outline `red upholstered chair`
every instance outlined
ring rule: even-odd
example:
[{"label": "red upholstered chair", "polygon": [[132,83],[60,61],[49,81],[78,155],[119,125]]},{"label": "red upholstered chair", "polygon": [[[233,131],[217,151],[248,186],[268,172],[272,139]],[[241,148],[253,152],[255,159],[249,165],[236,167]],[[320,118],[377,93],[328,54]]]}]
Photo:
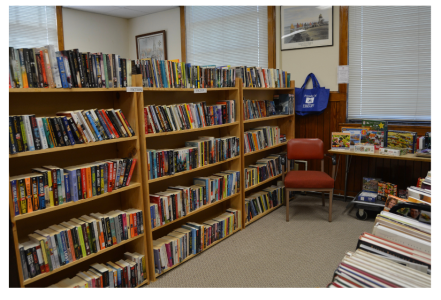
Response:
[{"label": "red upholstered chair", "polygon": [[286,221],[289,222],[289,191],[318,191],[322,192],[322,205],[325,206],[324,192],[329,192],[329,214],[328,221],[332,222],[332,204],[334,184],[335,166],[335,157],[332,157],[333,164],[332,171],[332,177],[324,172],[324,157],[325,157],[322,140],[318,139],[310,139],[306,138],[302,139],[291,139],[288,143],[287,160],[300,160],[321,159],[321,171],[291,171],[282,174],[285,187],[286,197]]}]

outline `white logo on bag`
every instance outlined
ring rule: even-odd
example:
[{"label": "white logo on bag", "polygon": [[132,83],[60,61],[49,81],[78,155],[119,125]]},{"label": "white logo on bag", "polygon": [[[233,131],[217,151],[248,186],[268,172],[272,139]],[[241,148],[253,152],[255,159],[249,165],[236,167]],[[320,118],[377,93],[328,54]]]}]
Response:
[{"label": "white logo on bag", "polygon": [[314,98],[312,97],[307,97],[305,103],[310,104],[312,104],[314,102]]}]

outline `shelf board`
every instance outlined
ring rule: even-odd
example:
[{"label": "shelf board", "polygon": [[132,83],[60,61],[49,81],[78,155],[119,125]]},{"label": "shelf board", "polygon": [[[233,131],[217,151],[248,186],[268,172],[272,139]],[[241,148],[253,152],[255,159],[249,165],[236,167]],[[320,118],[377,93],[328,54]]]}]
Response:
[{"label": "shelf board", "polygon": [[[148,280],[144,280],[144,281],[137,285],[135,288],[138,288],[149,283]],[[147,273],[147,270],[146,271]]]},{"label": "shelf board", "polygon": [[245,223],[245,226],[247,226],[261,218],[273,211],[282,206],[282,204],[280,204],[276,206],[272,208],[271,208],[263,213],[259,215],[258,215],[249,221],[250,222]]},{"label": "shelf board", "polygon": [[8,93],[48,93],[52,92],[63,93],[87,92],[103,92],[126,91],[126,88],[10,88]]},{"label": "shelf board", "polygon": [[14,154],[9,154],[9,159],[15,158],[35,155],[42,154],[51,153],[55,152],[71,150],[83,148],[103,145],[108,144],[118,143],[128,141],[136,140],[139,138],[136,136],[131,136],[133,137],[120,138],[101,141],[97,142],[93,142],[82,144],[78,144],[71,146],[57,147],[39,150],[22,152]]},{"label": "shelf board", "polygon": [[278,174],[280,175],[277,175],[261,182],[257,184],[252,186],[245,189],[245,193],[246,192],[260,186],[265,184],[266,183],[271,181],[282,176],[282,174]]},{"label": "shelf board", "polygon": [[[153,88],[145,87],[143,88],[144,92],[153,91],[175,92],[194,92],[195,88]],[[207,92],[214,91],[221,91],[238,90],[238,88],[234,87],[226,87],[222,88],[206,88]]]},{"label": "shelf board", "polygon": [[201,170],[213,167],[214,166],[220,165],[225,163],[230,162],[234,160],[240,159],[240,156],[236,156],[236,157],[231,158],[217,163],[211,164],[201,167],[190,170],[185,171],[177,173],[173,175],[165,176],[153,179],[149,179],[148,182],[149,184],[160,181],[165,180],[176,177],[184,175]]},{"label": "shelf board", "polygon": [[139,187],[142,185],[139,183],[131,183],[130,185],[122,188],[120,188],[109,193],[105,193],[100,195],[85,199],[79,200],[75,202],[70,202],[56,206],[50,207],[45,208],[47,209],[38,210],[31,213],[23,214],[15,216],[14,220],[11,221],[16,221],[25,219],[39,215],[43,214],[48,213],[62,209],[67,208],[85,203],[92,201],[111,195],[119,193],[135,188]]},{"label": "shelf board", "polygon": [[261,118],[252,119],[244,120],[243,122],[244,124],[249,123],[263,121],[278,119],[285,118],[293,116],[294,115],[275,115],[277,116],[273,116]]},{"label": "shelf board", "polygon": [[164,136],[171,135],[187,133],[192,132],[202,131],[207,130],[214,129],[231,126],[237,125],[239,124],[238,120],[237,122],[234,122],[220,125],[208,126],[200,128],[196,128],[185,130],[175,131],[169,132],[165,132],[152,134],[148,134],[147,133],[146,138],[151,138],[160,136]]},{"label": "shelf board", "polygon": [[144,236],[144,232],[143,234],[137,236],[133,238],[123,241],[117,245],[106,248],[98,252],[82,258],[60,267],[50,272],[44,273],[24,281],[24,285],[27,285],[41,279],[57,273],[74,265],[81,263],[99,255],[106,252],[133,241],[138,239]]},{"label": "shelf board", "polygon": [[177,219],[173,221],[166,224],[162,225],[158,227],[153,228],[152,231],[158,230],[176,222],[184,219],[191,216],[196,214],[215,205],[216,205],[232,198],[236,196],[238,196],[241,194],[240,192],[233,195],[229,196],[225,198],[209,204],[207,205],[205,205],[198,209],[194,211],[183,217]]},{"label": "shelf board", "polygon": [[237,229],[232,232],[232,233],[225,237],[213,243],[200,252],[199,253],[190,255],[185,259],[181,262],[171,267],[164,271],[163,270],[161,274],[155,274],[156,279],[157,278],[167,272],[184,263],[194,257],[201,253],[202,253],[218,243],[231,236],[237,232],[241,230],[242,229]]},{"label": "shelf board", "polygon": [[280,90],[294,90],[295,87],[291,87],[275,88],[261,88],[247,87],[243,87],[243,90],[277,90],[275,91]]},{"label": "shelf board", "polygon": [[266,148],[251,152],[245,153],[244,156],[248,156],[254,154],[265,151],[279,147],[281,147],[285,145],[287,145],[288,142],[285,142],[272,146]]}]

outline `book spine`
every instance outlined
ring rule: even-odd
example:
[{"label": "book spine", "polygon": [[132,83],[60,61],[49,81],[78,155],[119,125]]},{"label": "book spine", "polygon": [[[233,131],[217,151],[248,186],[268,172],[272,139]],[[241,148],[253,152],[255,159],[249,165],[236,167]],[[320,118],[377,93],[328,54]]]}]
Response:
[{"label": "book spine", "polygon": [[33,151],[36,149],[34,145],[34,141],[33,138],[32,129],[31,125],[30,116],[25,115],[24,117],[23,115],[24,126],[25,124],[26,137],[29,151]]}]

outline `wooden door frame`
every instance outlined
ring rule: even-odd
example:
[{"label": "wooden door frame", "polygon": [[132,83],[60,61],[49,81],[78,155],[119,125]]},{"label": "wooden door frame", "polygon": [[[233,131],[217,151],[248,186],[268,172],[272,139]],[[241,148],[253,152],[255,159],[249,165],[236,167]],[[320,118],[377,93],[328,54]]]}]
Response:
[{"label": "wooden door frame", "polygon": [[63,21],[62,6],[56,6],[57,25],[58,44],[58,48],[60,52],[61,51],[65,50],[64,45],[64,40]]}]

